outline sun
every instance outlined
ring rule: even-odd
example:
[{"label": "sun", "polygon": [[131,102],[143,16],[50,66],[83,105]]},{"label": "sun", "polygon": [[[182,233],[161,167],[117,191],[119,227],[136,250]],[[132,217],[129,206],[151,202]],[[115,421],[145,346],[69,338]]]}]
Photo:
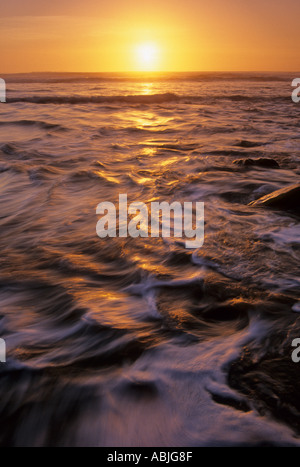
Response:
[{"label": "sun", "polygon": [[148,71],[152,71],[156,70],[158,63],[158,48],[156,44],[148,42],[148,43],[139,44],[136,48],[136,55],[137,65],[140,70]]}]

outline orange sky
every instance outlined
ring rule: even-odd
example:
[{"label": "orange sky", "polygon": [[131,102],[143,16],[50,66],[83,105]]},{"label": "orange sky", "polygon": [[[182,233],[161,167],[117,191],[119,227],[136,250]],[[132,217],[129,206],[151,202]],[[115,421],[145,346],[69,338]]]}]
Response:
[{"label": "orange sky", "polygon": [[[147,69],[155,71],[294,71],[300,70],[299,33],[300,1],[296,0],[228,0],[153,0],[111,0],[107,1],[91,0],[10,0],[1,6],[0,30],[1,52],[0,73],[42,71],[131,71]],[[144,44],[151,44],[155,50],[155,56],[145,65],[139,49]]]}]

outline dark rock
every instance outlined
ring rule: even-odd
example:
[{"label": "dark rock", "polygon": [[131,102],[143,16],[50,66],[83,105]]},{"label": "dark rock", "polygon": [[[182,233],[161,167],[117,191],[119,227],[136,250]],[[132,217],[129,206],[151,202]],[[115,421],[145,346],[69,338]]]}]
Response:
[{"label": "dark rock", "polygon": [[246,140],[243,140],[236,144],[236,146],[237,146],[245,148],[252,148],[256,147],[264,145],[262,144],[264,143],[250,141]]},{"label": "dark rock", "polygon": [[290,211],[300,216],[300,184],[296,184],[282,189],[278,190],[260,198],[258,200],[254,201],[249,204],[251,206],[268,207]]},{"label": "dark rock", "polygon": [[[251,405],[254,405],[260,414],[268,412],[275,418],[291,426],[300,434],[300,402],[299,395],[300,389],[299,366],[292,361],[290,347],[287,345],[280,353],[278,350],[284,341],[284,332],[279,336],[269,336],[269,352],[263,355],[262,351],[258,358],[257,351],[246,348],[237,360],[233,362],[229,370],[228,381],[230,387],[251,399]],[[276,337],[281,337],[281,341],[277,342]]]},{"label": "dark rock", "polygon": [[269,158],[264,158],[254,159],[249,158],[245,159],[240,159],[233,161],[233,163],[241,166],[248,167],[257,166],[265,168],[279,168],[279,165],[276,160]]}]

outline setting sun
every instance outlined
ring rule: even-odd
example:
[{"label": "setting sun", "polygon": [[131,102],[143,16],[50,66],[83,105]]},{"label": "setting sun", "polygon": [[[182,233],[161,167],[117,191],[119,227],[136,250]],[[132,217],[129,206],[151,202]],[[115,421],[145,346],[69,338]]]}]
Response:
[{"label": "setting sun", "polygon": [[149,71],[153,71],[157,69],[158,61],[158,48],[156,44],[152,43],[144,43],[139,45],[138,45],[136,49],[136,56],[137,66],[140,70]]}]

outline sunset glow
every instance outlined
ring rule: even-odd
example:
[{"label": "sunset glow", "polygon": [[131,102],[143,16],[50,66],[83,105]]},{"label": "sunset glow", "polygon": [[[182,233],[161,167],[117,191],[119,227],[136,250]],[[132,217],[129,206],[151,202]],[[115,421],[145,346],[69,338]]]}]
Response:
[{"label": "sunset glow", "polygon": [[300,69],[300,60],[297,48],[298,40],[298,20],[300,13],[300,4],[298,0],[288,0],[284,2],[277,0],[254,1],[249,4],[235,0],[188,1],[172,0],[146,2],[117,0],[106,3],[90,0],[84,2],[65,0],[49,2],[35,0],[15,0],[4,3],[1,9],[0,27],[1,55],[1,73],[38,71],[119,72],[142,71],[291,71]]},{"label": "sunset glow", "polygon": [[97,447],[102,466],[133,467],[183,467],[202,463],[200,447],[300,447],[300,296],[300,182],[300,75],[299,32],[300,0],[109,0],[2,0],[0,22],[1,59],[0,64],[0,388],[1,414],[0,447]]}]

